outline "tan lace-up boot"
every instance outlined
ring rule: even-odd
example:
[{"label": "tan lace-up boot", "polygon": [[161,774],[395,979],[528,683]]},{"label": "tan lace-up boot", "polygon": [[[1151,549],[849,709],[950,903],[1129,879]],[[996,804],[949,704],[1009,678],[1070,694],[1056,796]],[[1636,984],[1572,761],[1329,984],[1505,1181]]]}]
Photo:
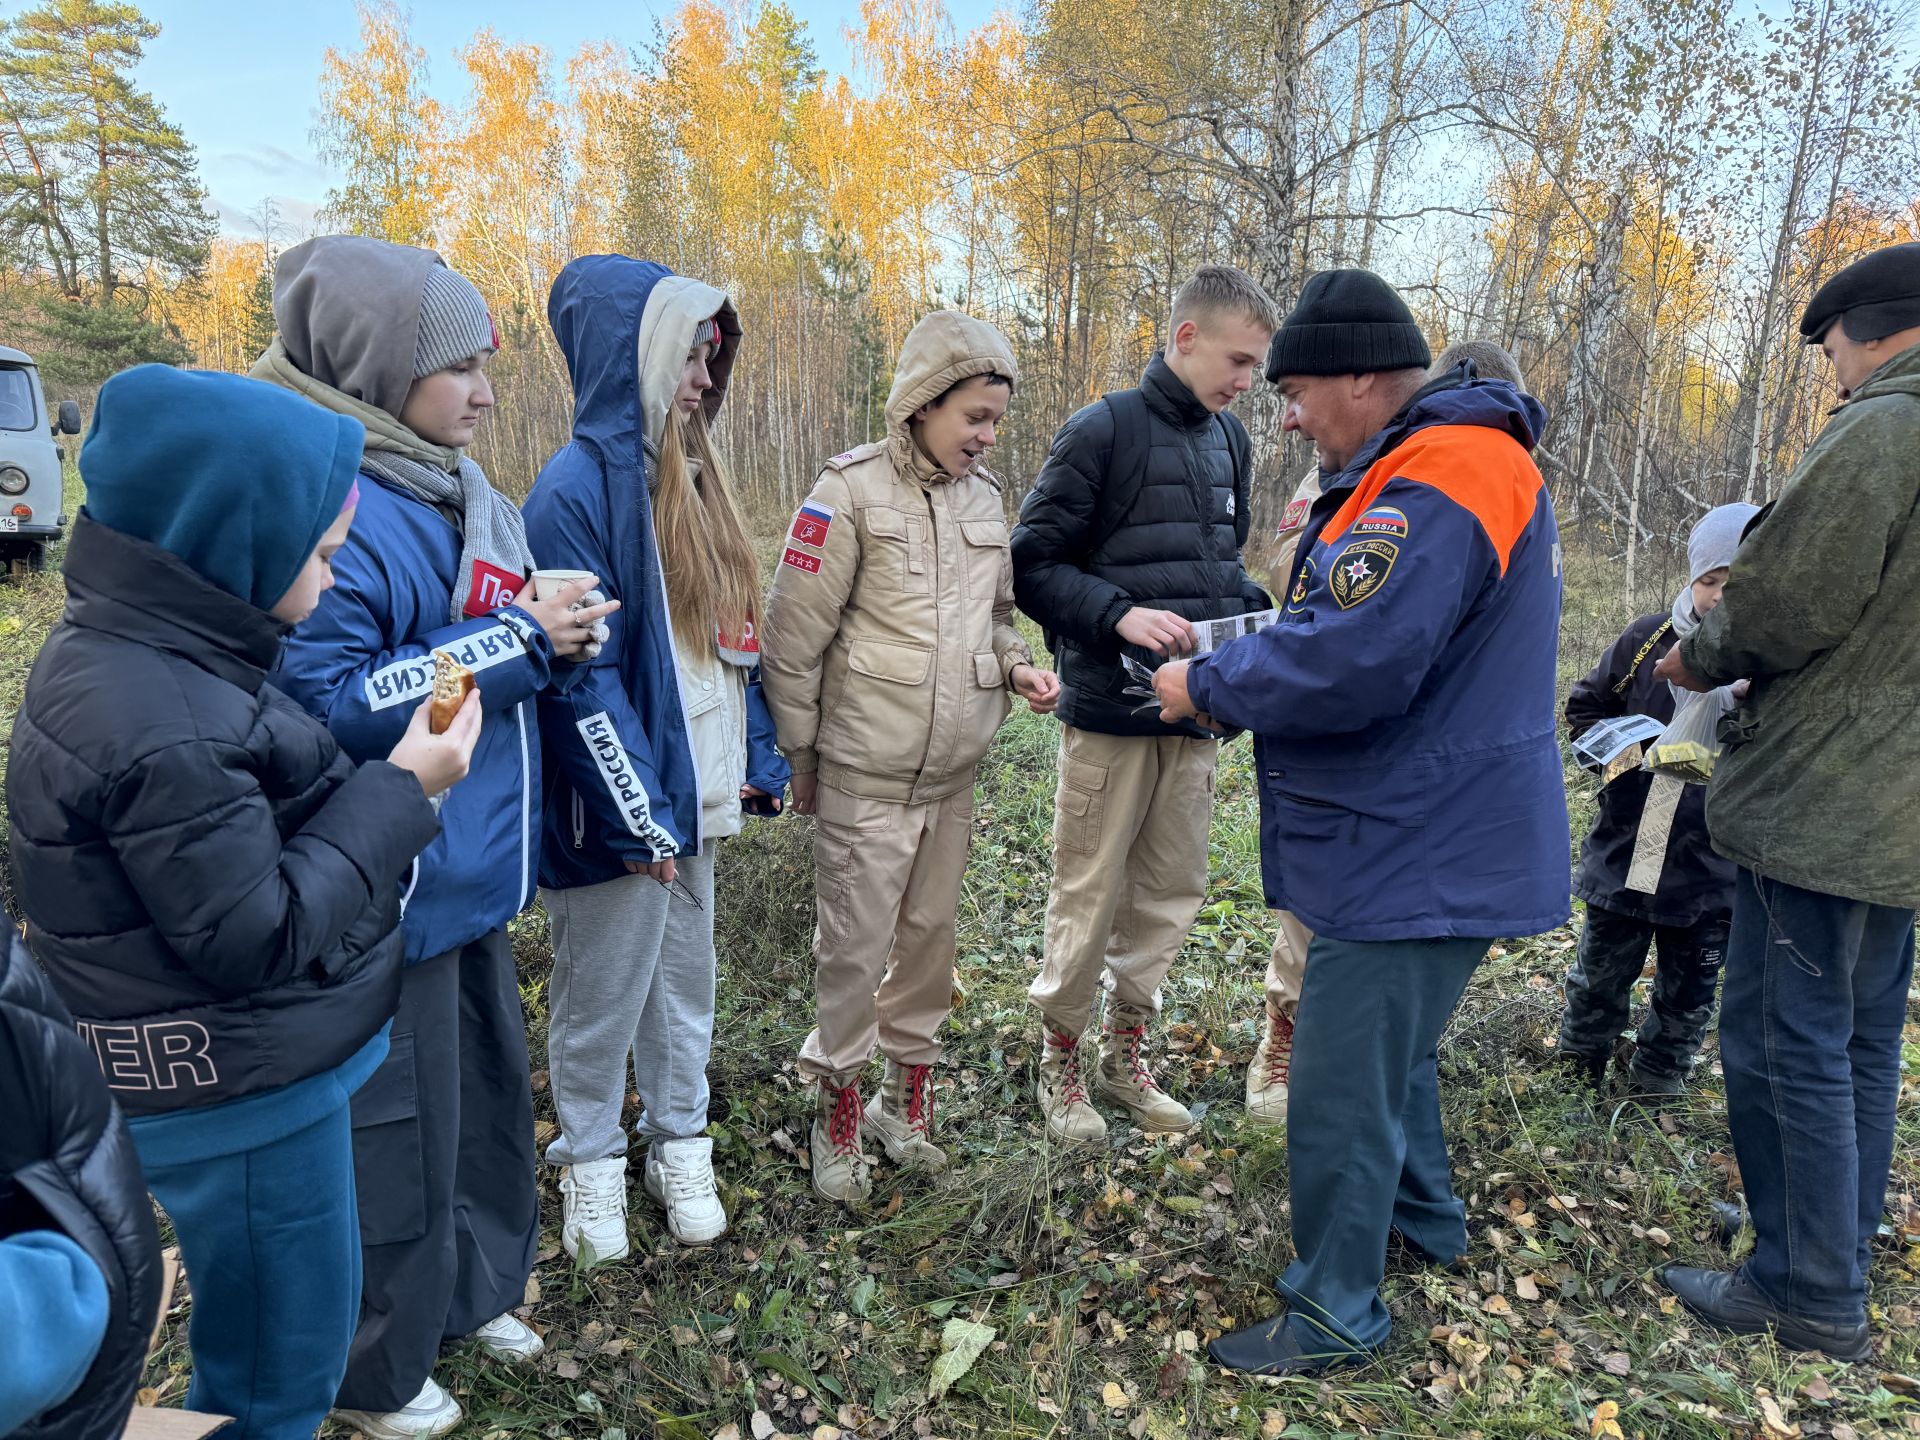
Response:
[{"label": "tan lace-up boot", "polygon": [[1266,1008],[1266,1023],[1254,1056],[1247,1070],[1245,1090],[1248,1123],[1266,1126],[1281,1126],[1286,1122],[1290,1065],[1294,1033],[1294,1019],[1282,1009],[1269,1003]]},{"label": "tan lace-up boot", "polygon": [[898,1165],[916,1165],[932,1171],[944,1170],[948,1156],[931,1139],[934,1104],[932,1065],[903,1066],[887,1058],[881,1089],[864,1110],[864,1125],[878,1136],[888,1157]]},{"label": "tan lace-up boot", "polygon": [[1058,1139],[1069,1142],[1097,1142],[1105,1139],[1107,1132],[1105,1121],[1090,1103],[1082,1073],[1083,1059],[1079,1049],[1080,1040],[1048,1025],[1046,1029],[1038,1092],[1040,1106],[1050,1132]]},{"label": "tan lace-up boot", "polygon": [[1148,1068],[1143,1055],[1149,1012],[1109,1000],[1095,1085],[1096,1092],[1124,1106],[1140,1129],[1149,1133],[1180,1133],[1192,1129],[1195,1120],[1187,1109],[1161,1089]]}]

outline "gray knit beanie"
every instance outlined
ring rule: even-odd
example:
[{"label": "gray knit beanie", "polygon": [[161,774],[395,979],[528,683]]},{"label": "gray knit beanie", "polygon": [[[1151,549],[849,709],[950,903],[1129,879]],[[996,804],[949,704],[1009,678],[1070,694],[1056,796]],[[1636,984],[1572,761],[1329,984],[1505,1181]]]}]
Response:
[{"label": "gray knit beanie", "polygon": [[499,349],[498,335],[483,297],[473,283],[440,262],[429,269],[423,289],[413,368],[414,378],[421,378],[485,351]]}]

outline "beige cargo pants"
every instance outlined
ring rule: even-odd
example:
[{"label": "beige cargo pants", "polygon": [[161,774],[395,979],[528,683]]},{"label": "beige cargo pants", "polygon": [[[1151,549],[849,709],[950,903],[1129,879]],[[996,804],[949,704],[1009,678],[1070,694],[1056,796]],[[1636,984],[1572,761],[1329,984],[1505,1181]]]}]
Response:
[{"label": "beige cargo pants", "polygon": [[1028,994],[1051,1026],[1073,1036],[1084,1034],[1103,984],[1118,1002],[1153,1012],[1158,1007],[1158,991],[1204,900],[1218,742],[1185,737],[1113,736],[1067,727],[1062,732],[1053,845],[1054,876],[1047,911],[1043,968]]},{"label": "beige cargo pants", "polygon": [[1297,1010],[1302,988],[1306,956],[1313,935],[1291,911],[1278,911],[1276,915],[1278,926],[1269,958],[1264,986],[1267,1005],[1291,1018]]},{"label": "beige cargo pants", "polygon": [[956,914],[972,829],[972,779],[952,796],[919,805],[858,797],[822,782],[817,789],[815,856],[817,923],[814,941],[817,1005],[816,1026],[803,1044],[797,1067],[807,1078],[844,1080],[867,1064],[876,1046],[901,1065],[933,1064],[942,1052],[937,1033],[950,1012],[953,994]]}]

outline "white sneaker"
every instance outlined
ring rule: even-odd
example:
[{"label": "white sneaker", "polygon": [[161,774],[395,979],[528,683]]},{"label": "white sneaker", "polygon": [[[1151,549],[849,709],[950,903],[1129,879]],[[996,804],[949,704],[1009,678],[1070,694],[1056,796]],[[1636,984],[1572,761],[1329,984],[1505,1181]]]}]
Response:
[{"label": "white sneaker", "polygon": [[650,1144],[642,1181],[649,1196],[666,1209],[669,1229],[677,1241],[686,1246],[708,1245],[725,1233],[728,1219],[718,1195],[711,1161],[712,1139],[705,1137],[654,1141]]},{"label": "white sneaker", "polygon": [[479,1328],[474,1337],[490,1352],[498,1358],[511,1361],[529,1360],[544,1352],[544,1341],[539,1334],[508,1311]]},{"label": "white sneaker", "polygon": [[625,1259],[631,1250],[627,1228],[626,1157],[621,1155],[569,1167],[559,1186],[563,1199],[562,1245],[568,1255],[590,1266]]},{"label": "white sneaker", "polygon": [[385,1414],[343,1409],[333,1411],[333,1417],[337,1422],[359,1432],[370,1440],[415,1440],[447,1434],[456,1428],[464,1418],[462,1406],[429,1376],[419,1394],[401,1410]]}]

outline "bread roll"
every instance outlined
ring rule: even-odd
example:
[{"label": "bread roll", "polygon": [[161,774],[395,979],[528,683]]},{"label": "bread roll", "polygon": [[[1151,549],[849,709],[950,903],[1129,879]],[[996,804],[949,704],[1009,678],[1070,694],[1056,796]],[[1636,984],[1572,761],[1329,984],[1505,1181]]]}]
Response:
[{"label": "bread roll", "polygon": [[466,697],[477,686],[473,672],[455,660],[446,651],[435,651],[434,656],[434,672],[430,718],[430,731],[434,734],[444,733],[452,723]]}]

